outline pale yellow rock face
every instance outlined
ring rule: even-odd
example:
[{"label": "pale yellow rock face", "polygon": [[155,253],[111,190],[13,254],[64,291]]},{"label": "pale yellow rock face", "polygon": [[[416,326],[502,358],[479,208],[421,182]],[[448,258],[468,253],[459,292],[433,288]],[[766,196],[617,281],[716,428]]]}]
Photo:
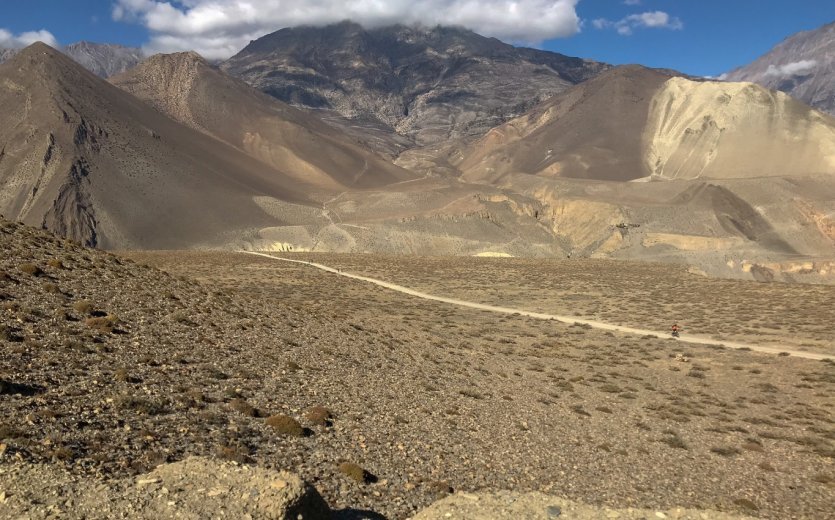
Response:
[{"label": "pale yellow rock face", "polygon": [[684,251],[693,251],[722,250],[740,246],[744,243],[743,239],[736,237],[712,237],[663,233],[647,233],[642,242],[645,247],[650,247],[656,245],[668,245]]},{"label": "pale yellow rock face", "polygon": [[644,137],[645,161],[653,177],[672,179],[769,177],[791,174],[835,174],[835,120],[811,109],[780,92],[773,92],[749,83],[696,82],[681,78],[670,78],[655,95],[650,105],[649,117]]}]

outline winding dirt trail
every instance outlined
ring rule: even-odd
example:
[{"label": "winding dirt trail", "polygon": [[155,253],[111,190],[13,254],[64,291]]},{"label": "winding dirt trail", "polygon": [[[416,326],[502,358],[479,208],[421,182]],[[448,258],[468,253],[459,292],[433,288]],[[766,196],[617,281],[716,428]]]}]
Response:
[{"label": "winding dirt trail", "polygon": [[[615,325],[599,321],[567,316],[541,313],[512,308],[477,303],[425,293],[392,283],[377,279],[349,273],[321,264],[313,262],[283,258],[264,253],[249,251],[240,251],[244,253],[264,257],[279,261],[302,264],[331,273],[348,278],[362,281],[415,297],[475,309],[505,314],[515,314],[545,320],[552,320],[564,323],[588,325],[596,329],[643,336],[650,335],[661,337],[666,337],[668,333],[637,328]],[[831,355],[787,349],[778,347],[764,346],[734,342],[722,341],[698,336],[682,334],[680,338],[671,338],[685,343],[703,345],[721,345],[727,348],[736,349],[742,349],[771,354],[787,353],[795,357],[815,360],[832,359]]]}]

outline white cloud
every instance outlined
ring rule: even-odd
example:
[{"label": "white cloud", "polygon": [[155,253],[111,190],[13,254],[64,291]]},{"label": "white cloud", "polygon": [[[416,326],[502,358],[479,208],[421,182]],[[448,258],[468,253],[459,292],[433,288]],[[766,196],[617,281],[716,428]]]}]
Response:
[{"label": "white cloud", "polygon": [[788,77],[802,75],[812,71],[819,63],[815,60],[802,60],[800,61],[794,62],[779,66],[770,65],[765,73],[766,77]]},{"label": "white cloud", "polygon": [[633,34],[636,29],[645,28],[663,28],[673,30],[681,30],[684,26],[683,22],[677,17],[672,17],[668,13],[661,11],[653,11],[630,15],[620,20],[616,21],[601,18],[593,20],[592,25],[598,29],[606,29],[613,28],[620,34],[626,36]]},{"label": "white cloud", "polygon": [[39,41],[56,48],[59,46],[57,40],[50,32],[45,30],[24,32],[16,35],[5,29],[0,29],[0,48],[20,48],[25,47]]},{"label": "white cloud", "polygon": [[506,40],[535,44],[548,39],[575,35],[580,29],[580,20],[576,12],[577,0],[169,0],[115,0],[112,14],[115,20],[143,24],[151,33],[151,39],[146,46],[148,52],[169,52],[194,49],[210,59],[226,58],[239,51],[250,41],[282,28],[300,25],[322,25],[350,19],[369,27],[391,24],[460,25],[482,34]]}]

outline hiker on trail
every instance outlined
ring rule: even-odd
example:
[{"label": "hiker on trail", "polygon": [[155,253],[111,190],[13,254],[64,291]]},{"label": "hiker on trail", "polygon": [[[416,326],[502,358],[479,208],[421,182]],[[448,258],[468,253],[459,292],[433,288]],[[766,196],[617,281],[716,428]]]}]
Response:
[{"label": "hiker on trail", "polygon": [[674,323],[671,328],[673,337],[679,337],[680,333],[680,328],[678,324],[676,323]]}]

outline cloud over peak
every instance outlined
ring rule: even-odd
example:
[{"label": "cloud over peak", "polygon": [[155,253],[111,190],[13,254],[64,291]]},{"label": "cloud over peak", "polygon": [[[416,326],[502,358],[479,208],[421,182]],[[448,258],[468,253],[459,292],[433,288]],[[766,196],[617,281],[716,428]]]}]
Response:
[{"label": "cloud over peak", "polygon": [[536,43],[552,38],[572,36],[579,31],[580,21],[576,11],[577,0],[256,0],[115,0],[113,19],[143,24],[151,33],[151,39],[145,49],[150,52],[168,52],[193,49],[210,59],[226,58],[239,51],[250,41],[282,28],[300,25],[323,25],[349,20],[371,27],[393,24],[460,25],[484,35],[510,41]]},{"label": "cloud over peak", "polygon": [[765,73],[765,77],[778,77],[785,78],[795,76],[801,76],[810,72],[819,64],[816,60],[800,60],[802,61],[793,62],[779,66],[771,65],[768,68]]},{"label": "cloud over peak", "polygon": [[45,30],[24,32],[16,35],[7,30],[0,28],[0,48],[11,48],[15,49],[25,47],[39,41],[56,48],[59,46],[56,38],[50,32]]}]

